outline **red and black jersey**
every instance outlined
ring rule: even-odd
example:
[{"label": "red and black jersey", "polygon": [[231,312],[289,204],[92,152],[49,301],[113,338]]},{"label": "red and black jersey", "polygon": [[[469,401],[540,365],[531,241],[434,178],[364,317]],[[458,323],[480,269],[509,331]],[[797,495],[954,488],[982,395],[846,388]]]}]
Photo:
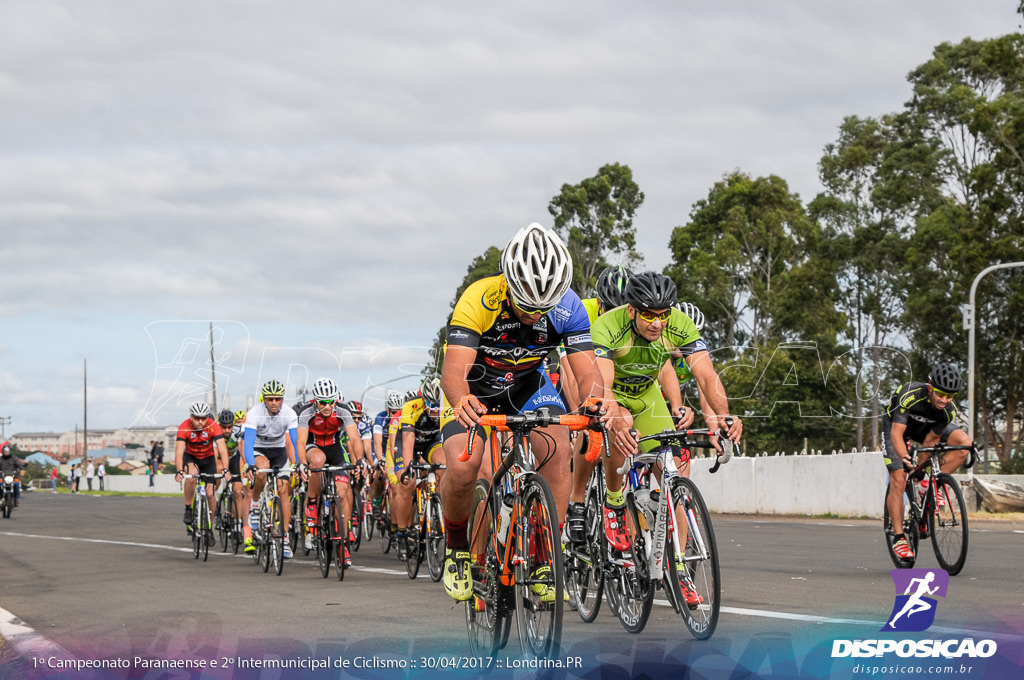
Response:
[{"label": "red and black jersey", "polygon": [[310,402],[303,407],[298,415],[298,427],[308,429],[310,437],[307,441],[320,447],[340,445],[345,428],[349,425],[355,425],[355,421],[349,411],[338,403],[335,403],[335,407],[327,416],[323,416],[316,407],[315,402]]},{"label": "red and black jersey", "polygon": [[198,430],[194,429],[190,418],[179,425],[176,440],[185,442],[185,453],[199,459],[208,458],[214,455],[214,442],[219,439],[223,439],[223,433],[218,422],[208,417],[206,426]]}]

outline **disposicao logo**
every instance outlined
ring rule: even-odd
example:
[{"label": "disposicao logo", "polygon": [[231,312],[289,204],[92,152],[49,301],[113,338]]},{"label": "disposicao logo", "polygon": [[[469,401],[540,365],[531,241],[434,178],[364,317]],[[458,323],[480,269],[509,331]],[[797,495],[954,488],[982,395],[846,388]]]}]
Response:
[{"label": "disposicao logo", "polygon": [[886,624],[880,631],[920,632],[927,629],[933,624],[937,608],[935,596],[945,598],[949,583],[949,574],[943,569],[896,569],[889,572],[895,584],[896,592],[894,607]]},{"label": "disposicao logo", "polygon": [[[881,632],[918,632],[926,630],[933,624],[937,609],[937,597],[945,597],[949,583],[949,573],[940,569],[897,569],[890,572],[894,582],[896,591],[894,606]],[[997,644],[992,640],[975,640],[971,638],[960,639],[880,640],[834,640],[831,657],[835,658],[842,657],[880,657],[893,652],[899,657],[988,658],[997,652]]]}]

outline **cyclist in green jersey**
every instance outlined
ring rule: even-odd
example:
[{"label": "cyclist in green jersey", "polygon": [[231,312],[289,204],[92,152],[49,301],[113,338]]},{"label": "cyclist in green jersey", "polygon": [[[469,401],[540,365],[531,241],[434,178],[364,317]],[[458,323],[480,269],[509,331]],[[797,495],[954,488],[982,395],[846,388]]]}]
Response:
[{"label": "cyclist in green jersey", "polygon": [[[728,401],[723,385],[711,362],[707,348],[691,318],[671,306],[676,302],[676,286],[668,277],[654,272],[645,272],[631,277],[625,292],[627,303],[600,316],[592,328],[595,352],[606,390],[604,404],[610,418],[611,457],[604,460],[606,475],[605,531],[615,549],[628,550],[629,537],[624,524],[622,477],[614,471],[622,465],[625,454],[635,453],[639,447],[631,428],[644,435],[675,427],[684,428],[692,422],[693,414],[682,407],[678,379],[670,361],[673,351],[680,350],[700,390],[710,403],[712,412],[703,414],[709,428],[726,430],[730,439],[737,442],[742,434],[742,421],[735,416],[727,426]],[[690,463],[687,458],[679,461],[679,473],[688,477]],[[644,444],[644,451],[654,448],[656,441]],[[669,399],[668,405],[662,395],[662,388]]]},{"label": "cyclist in green jersey", "polygon": [[[597,461],[589,462],[579,454],[583,443],[583,437],[577,437],[573,447],[572,468],[572,482],[565,525],[566,536],[574,543],[581,544],[586,541],[586,509],[584,503],[587,484]],[[625,291],[628,280],[634,273],[620,265],[604,269],[598,277],[595,297],[585,299],[581,301],[588,314],[592,326],[599,316],[612,309],[626,304]],[[568,407],[572,410],[578,408],[580,402],[574,377],[568,363],[563,361],[560,365],[561,377],[559,384],[565,395]],[[564,356],[564,348],[560,348],[559,355]]]}]

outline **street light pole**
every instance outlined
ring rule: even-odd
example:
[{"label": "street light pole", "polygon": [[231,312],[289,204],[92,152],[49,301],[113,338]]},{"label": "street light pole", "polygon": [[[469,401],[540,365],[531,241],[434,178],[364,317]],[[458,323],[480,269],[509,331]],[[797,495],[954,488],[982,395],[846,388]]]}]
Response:
[{"label": "street light pole", "polygon": [[[1011,268],[1024,267],[1024,262],[1012,262],[993,265],[981,271],[973,280],[969,296],[969,303],[963,308],[964,326],[969,332],[968,345],[968,370],[969,374],[968,383],[968,434],[973,442],[975,431],[975,358],[976,336],[976,310],[975,303],[977,288],[981,279],[992,271]],[[973,468],[968,471],[968,479],[972,478]]]}]

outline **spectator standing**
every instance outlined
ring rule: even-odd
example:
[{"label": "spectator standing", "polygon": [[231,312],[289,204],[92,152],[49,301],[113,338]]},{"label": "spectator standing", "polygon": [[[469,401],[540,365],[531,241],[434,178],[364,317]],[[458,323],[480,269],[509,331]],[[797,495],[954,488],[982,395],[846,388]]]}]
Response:
[{"label": "spectator standing", "polygon": [[57,492],[58,474],[58,470],[56,465],[52,467],[51,473],[52,489],[52,493],[56,494]]},{"label": "spectator standing", "polygon": [[85,475],[87,480],[88,490],[91,491],[93,490],[93,480],[95,476],[95,467],[93,462],[90,458],[86,466]]},{"label": "spectator standing", "polygon": [[99,488],[100,492],[104,490],[104,482],[106,474],[106,470],[104,461],[100,460],[98,463],[96,470],[96,475],[98,479]]}]

